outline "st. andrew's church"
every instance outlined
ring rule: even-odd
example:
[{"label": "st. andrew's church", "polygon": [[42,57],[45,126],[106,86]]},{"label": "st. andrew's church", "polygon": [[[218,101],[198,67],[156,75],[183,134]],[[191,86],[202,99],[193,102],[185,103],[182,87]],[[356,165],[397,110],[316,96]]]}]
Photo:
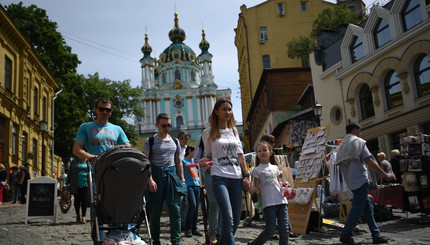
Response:
[{"label": "st. andrew's church", "polygon": [[175,13],[174,26],[168,35],[172,43],[161,53],[158,59],[151,57],[152,48],[149,44],[147,32],[145,35],[145,43],[141,50],[142,50],[144,57],[140,60],[142,72],[142,86],[144,91],[141,97],[141,104],[145,112],[143,117],[136,120],[136,127],[140,136],[149,136],[156,132],[155,124],[157,115],[161,113],[167,113],[171,116],[172,126],[172,131],[187,130],[191,135],[191,139],[195,140],[208,125],[209,117],[218,98],[226,98],[230,99],[231,93],[231,89],[218,89],[218,87],[214,82],[214,77],[212,71],[212,54],[209,53],[209,43],[206,39],[204,30],[202,30],[202,39],[199,45],[201,52],[197,57],[191,48],[184,43],[186,36],[185,31],[179,27],[178,13]]}]

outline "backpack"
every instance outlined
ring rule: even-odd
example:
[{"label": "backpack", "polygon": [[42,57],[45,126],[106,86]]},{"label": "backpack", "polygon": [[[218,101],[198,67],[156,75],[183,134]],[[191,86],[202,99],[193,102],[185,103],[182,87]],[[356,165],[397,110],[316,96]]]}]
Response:
[{"label": "backpack", "polygon": [[135,223],[141,213],[144,201],[144,194],[148,184],[150,173],[150,164],[148,159],[143,153],[132,147],[124,145],[119,145],[107,150],[100,154],[95,163],[95,175],[97,195],[97,211],[103,223]]}]

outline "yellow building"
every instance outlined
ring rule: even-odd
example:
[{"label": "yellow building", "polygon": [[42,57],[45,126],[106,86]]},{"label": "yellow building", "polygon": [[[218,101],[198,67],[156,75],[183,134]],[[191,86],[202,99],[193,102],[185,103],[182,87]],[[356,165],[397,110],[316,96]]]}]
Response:
[{"label": "yellow building", "polygon": [[[59,85],[33,51],[30,44],[7,14],[4,8],[0,4],[0,160],[5,163],[6,167],[18,166],[27,162],[31,164],[30,174],[51,176],[61,168],[61,161],[58,156],[53,161],[53,155],[51,151],[53,143],[52,130],[52,106],[55,90],[59,89]],[[46,126],[44,130],[44,121]]]},{"label": "yellow building", "polygon": [[[288,58],[287,53],[287,42],[303,35],[308,36],[312,29],[312,24],[322,10],[328,8],[333,8],[335,4],[321,0],[269,0],[248,9],[245,4],[241,6],[241,12],[239,15],[235,39],[238,55],[238,63],[239,81],[241,92],[242,112],[242,116],[245,121],[247,117],[264,68],[292,68],[303,67],[301,60]],[[248,126],[244,121],[244,129],[246,130]],[[246,138],[245,140],[245,147],[247,147]]]},{"label": "yellow building", "polygon": [[405,134],[430,133],[430,2],[425,0],[413,1],[393,0],[382,6],[373,6],[367,20],[360,25],[351,24],[336,31],[323,32],[318,40],[324,40],[325,35],[342,37],[336,39],[331,43],[323,43],[310,57],[313,82],[316,100],[323,106],[322,119],[321,125],[331,124],[329,140],[341,138],[345,135],[345,126],[350,122],[359,122],[363,128],[362,136],[368,143],[369,150],[374,153],[380,151],[387,153],[394,149],[399,149],[400,135]]}]

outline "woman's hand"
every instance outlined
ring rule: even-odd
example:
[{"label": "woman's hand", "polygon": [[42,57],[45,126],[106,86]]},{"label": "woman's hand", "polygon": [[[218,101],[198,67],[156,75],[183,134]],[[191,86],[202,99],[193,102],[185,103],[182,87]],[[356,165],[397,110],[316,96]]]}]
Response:
[{"label": "woman's hand", "polygon": [[208,163],[211,159],[208,158],[208,157],[204,157],[200,159],[199,163],[200,167],[205,168],[209,166]]},{"label": "woman's hand", "polygon": [[150,192],[156,192],[157,190],[157,184],[153,180],[151,177],[149,181],[148,185],[149,183],[149,188]]},{"label": "woman's hand", "polygon": [[250,182],[249,177],[244,177],[243,180],[243,187],[245,191],[249,191],[251,187],[251,183]]}]

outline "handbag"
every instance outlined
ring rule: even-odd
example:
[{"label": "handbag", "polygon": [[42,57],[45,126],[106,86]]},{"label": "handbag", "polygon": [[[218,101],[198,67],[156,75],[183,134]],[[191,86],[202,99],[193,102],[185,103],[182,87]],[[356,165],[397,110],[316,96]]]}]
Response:
[{"label": "handbag", "polygon": [[59,202],[62,213],[66,214],[69,210],[71,207],[71,195],[69,191],[63,191],[61,198]]}]

